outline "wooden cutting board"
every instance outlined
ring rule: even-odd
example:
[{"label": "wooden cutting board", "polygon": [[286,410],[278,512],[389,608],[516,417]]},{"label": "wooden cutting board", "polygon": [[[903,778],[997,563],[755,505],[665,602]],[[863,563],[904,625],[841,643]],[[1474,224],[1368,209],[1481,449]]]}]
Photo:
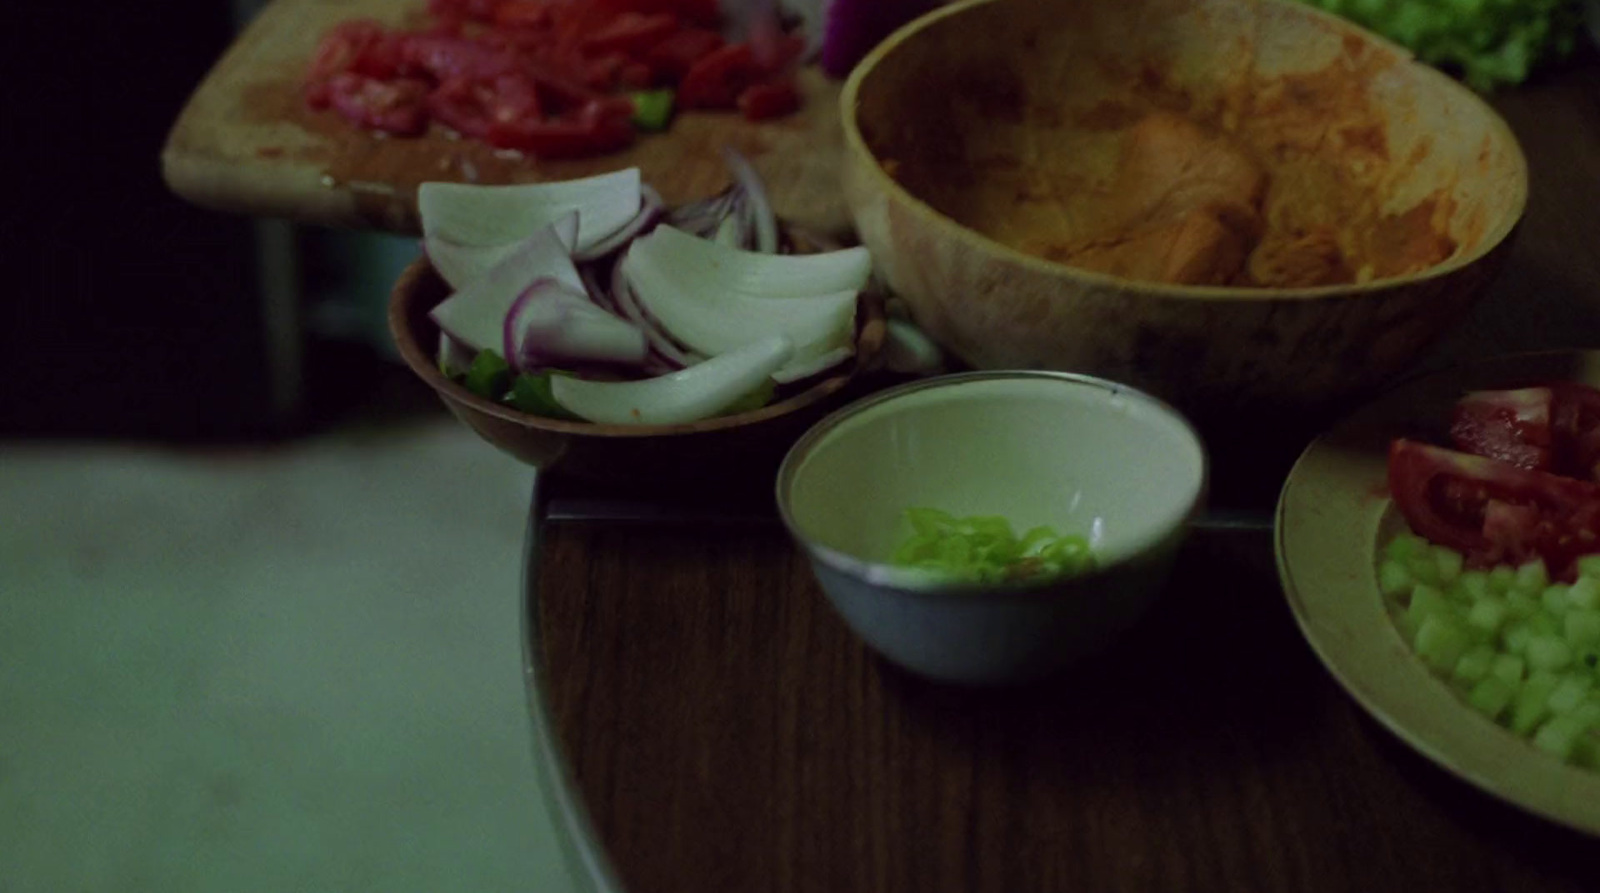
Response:
[{"label": "wooden cutting board", "polygon": [[273,0],[243,32],[195,91],[170,133],[162,157],[164,180],[177,195],[198,205],[227,212],[290,219],[309,224],[417,234],[415,186],[430,179],[498,183],[567,179],[633,166],[673,204],[712,194],[729,181],[719,150],[728,145],[746,154],[767,182],[777,213],[799,224],[825,232],[847,232],[851,225],[837,183],[841,142],[838,103],[840,86],[811,68],[801,74],[805,108],[786,119],[752,124],[733,113],[690,112],[679,116],[667,133],[642,136],[630,150],[590,159],[551,163],[499,152],[470,140],[452,140],[436,130],[416,139],[387,138],[358,130],[333,114],[308,111],[301,98],[301,82],[310,55],[324,32],[342,20],[370,17],[393,25],[419,16],[424,0]]}]

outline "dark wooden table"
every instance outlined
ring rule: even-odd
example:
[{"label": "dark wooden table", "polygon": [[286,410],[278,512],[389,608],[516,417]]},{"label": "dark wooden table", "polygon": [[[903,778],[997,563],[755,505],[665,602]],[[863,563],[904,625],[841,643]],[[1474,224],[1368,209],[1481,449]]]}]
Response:
[{"label": "dark wooden table", "polygon": [[[629,893],[724,891],[922,893],[1059,891],[1600,891],[1600,841],[1557,828],[1483,796],[1416,755],[1366,716],[1320,667],[1293,624],[1275,576],[1268,534],[1263,530],[1207,531],[1192,536],[1159,608],[1125,645],[1055,682],[1017,690],[971,691],[926,684],[874,659],[831,611],[780,528],[770,521],[687,522],[667,513],[650,523],[549,523],[534,576],[540,678],[567,762],[600,839]],[[1481,307],[1421,365],[1469,354],[1543,347],[1600,347],[1600,60],[1590,51],[1559,73],[1496,100],[1525,145],[1532,171],[1530,208],[1513,263]],[[1280,468],[1265,464],[1257,499],[1276,488]]]}]

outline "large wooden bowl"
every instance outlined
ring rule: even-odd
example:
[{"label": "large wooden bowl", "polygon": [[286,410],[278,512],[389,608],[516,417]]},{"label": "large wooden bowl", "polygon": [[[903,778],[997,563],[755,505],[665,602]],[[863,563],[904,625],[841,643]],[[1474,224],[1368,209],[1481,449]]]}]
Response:
[{"label": "large wooden bowl", "polygon": [[608,483],[639,483],[653,487],[690,482],[715,486],[733,481],[743,484],[759,478],[769,482],[788,447],[812,424],[850,397],[858,377],[875,366],[887,330],[881,296],[868,292],[863,295],[857,317],[857,353],[853,359],[791,391],[784,399],[751,412],[674,425],[607,425],[539,417],[475,395],[440,372],[435,358],[439,331],[427,313],[451,293],[448,286],[423,257],[404,271],[392,290],[388,316],[391,333],[406,364],[438,394],[445,406],[461,421],[495,447],[538,469]]},{"label": "large wooden bowl", "polygon": [[[1086,0],[1074,3],[974,0],[936,10],[898,31],[857,66],[842,92],[846,195],[859,231],[890,290],[904,298],[919,324],[953,353],[977,368],[1039,368],[1093,373],[1145,388],[1192,412],[1226,414],[1270,405],[1323,406],[1371,388],[1403,369],[1467,310],[1501,268],[1526,202],[1526,162],[1508,126],[1474,93],[1380,38],[1293,0]],[[1287,289],[1171,285],[1134,281],[1063,265],[1015,246],[1062,211],[1056,199],[1028,193],[1029,184],[1052,183],[1061,189],[1094,188],[1091,175],[1113,159],[1120,134],[1104,122],[1089,126],[1097,110],[1147,104],[1154,83],[1167,107],[1234,121],[1271,89],[1273,102],[1303,102],[1305,115],[1316,116],[1319,77],[1360,70],[1343,81],[1381,122],[1382,134],[1327,132],[1327,141],[1365,140],[1383,149],[1365,162],[1380,166],[1385,213],[1398,213],[1430,195],[1446,195],[1443,229],[1458,245],[1449,259],[1420,273],[1356,284]]]}]

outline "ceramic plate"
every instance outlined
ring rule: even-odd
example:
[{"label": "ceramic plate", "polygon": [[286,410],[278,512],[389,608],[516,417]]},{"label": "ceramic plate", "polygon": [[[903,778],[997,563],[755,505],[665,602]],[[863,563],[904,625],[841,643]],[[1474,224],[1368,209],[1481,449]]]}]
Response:
[{"label": "ceramic plate", "polygon": [[1376,576],[1378,546],[1404,526],[1386,492],[1386,450],[1393,437],[1408,436],[1444,445],[1451,406],[1464,390],[1523,386],[1564,378],[1600,385],[1600,352],[1559,352],[1503,357],[1411,380],[1390,391],[1314,442],[1294,465],[1281,494],[1275,520],[1275,543],[1280,577],[1295,618],[1314,651],[1340,684],[1372,715],[1420,753],[1475,786],[1517,806],[1583,832],[1600,835],[1600,773],[1567,766],[1481,716],[1416,657],[1387,614]]}]

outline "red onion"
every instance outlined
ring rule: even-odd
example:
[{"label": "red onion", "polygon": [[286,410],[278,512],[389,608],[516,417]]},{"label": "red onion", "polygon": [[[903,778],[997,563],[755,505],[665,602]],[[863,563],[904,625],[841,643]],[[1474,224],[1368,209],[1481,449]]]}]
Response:
[{"label": "red onion", "polygon": [[641,206],[639,212],[621,228],[588,248],[574,253],[573,260],[577,262],[590,261],[605,257],[626,246],[636,237],[645,233],[660,220],[664,211],[664,203],[659,193],[647,184],[641,184]]},{"label": "red onion", "polygon": [[778,246],[778,228],[775,214],[761,179],[747,159],[737,151],[729,147],[724,147],[723,154],[736,184],[744,194],[749,223],[754,235],[754,245],[745,244],[747,249],[768,253],[776,253]]}]

